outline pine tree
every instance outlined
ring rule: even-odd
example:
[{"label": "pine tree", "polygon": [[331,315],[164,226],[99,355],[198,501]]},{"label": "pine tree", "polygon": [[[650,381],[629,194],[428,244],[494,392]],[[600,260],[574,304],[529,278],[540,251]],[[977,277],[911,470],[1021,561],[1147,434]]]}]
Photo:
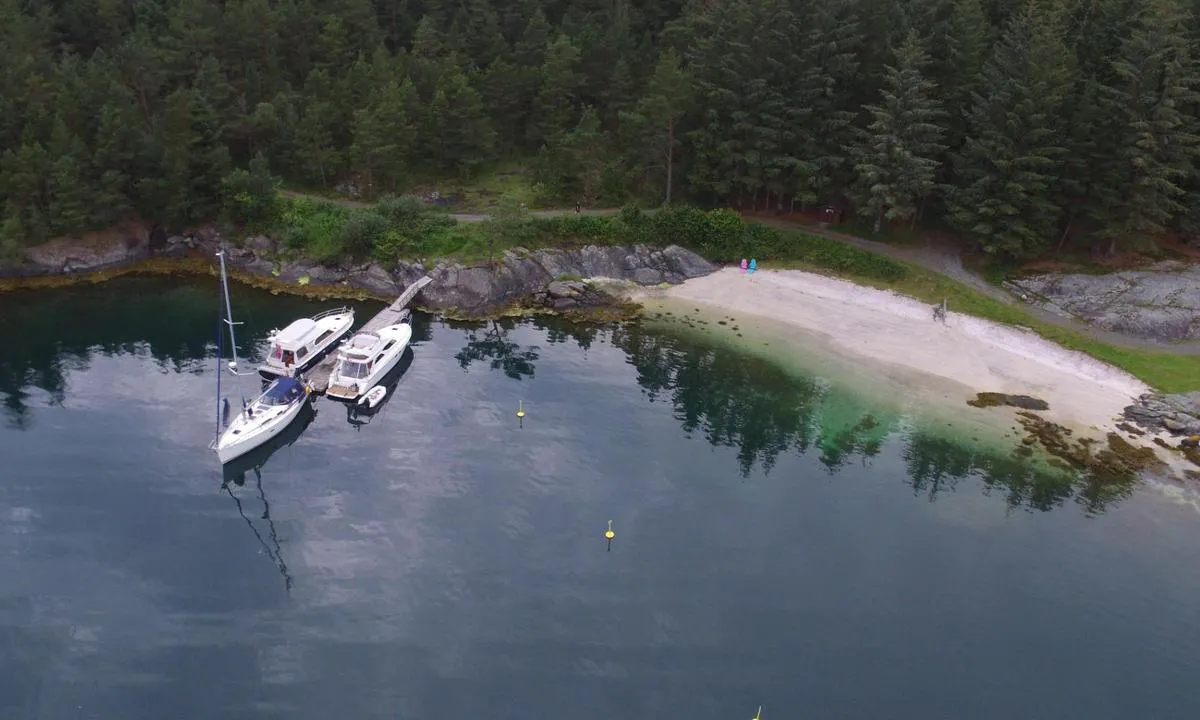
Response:
[{"label": "pine tree", "polygon": [[412,119],[412,109],[416,102],[416,92],[412,83],[406,80],[402,83],[392,81],[382,88],[374,102],[368,107],[355,112],[354,140],[349,152],[358,170],[365,175],[367,194],[372,197],[382,187],[394,193],[400,178],[408,167],[417,130],[416,124]]},{"label": "pine tree", "polygon": [[580,56],[579,51],[568,37],[560,35],[548,47],[540,75],[540,90],[535,98],[530,133],[530,143],[535,146],[543,144],[554,145],[561,134],[567,131],[577,123],[577,102],[581,79],[576,70]]},{"label": "pine tree", "polygon": [[857,193],[861,204],[874,218],[874,232],[879,233],[884,219],[912,218],[915,223],[918,203],[934,189],[939,156],[946,146],[941,143],[945,128],[941,124],[944,114],[934,98],[935,84],[924,77],[923,72],[930,61],[915,33],[910,34],[896,52],[894,65],[887,66],[880,104],[864,107],[872,119],[857,147],[853,148],[858,185]]},{"label": "pine tree", "polygon": [[88,168],[86,162],[86,149],[81,139],[68,128],[66,123],[60,115],[55,121],[47,151],[50,157],[50,173],[45,186],[48,200],[47,218],[51,232],[57,235],[73,234],[86,229],[89,224],[89,198],[92,194],[87,185]]},{"label": "pine tree", "polygon": [[493,160],[496,141],[496,135],[487,111],[479,94],[471,85],[466,75],[461,72],[455,72],[444,79],[433,104],[430,113],[442,151],[439,155],[441,170],[453,169],[462,180],[469,180],[481,168]]},{"label": "pine tree", "polygon": [[1115,149],[1121,166],[1121,191],[1108,211],[1108,224],[1100,235],[1110,239],[1113,252],[1119,238],[1148,238],[1163,231],[1166,225],[1186,210],[1183,201],[1186,195],[1184,184],[1194,169],[1200,143],[1195,133],[1194,118],[1184,114],[1197,106],[1200,75],[1190,53],[1185,16],[1177,0],[1153,0],[1131,36],[1123,43],[1120,55],[1112,64],[1120,83],[1109,90],[1109,111],[1121,119],[1123,127],[1119,143]]},{"label": "pine tree", "polygon": [[665,178],[664,204],[672,203],[675,169],[675,158],[682,141],[682,135],[679,131],[680,123],[689,109],[692,98],[692,88],[690,79],[683,69],[681,57],[669,47],[660,57],[645,94],[634,112],[622,115],[622,127],[629,123],[628,134],[636,134],[636,146],[639,154],[655,158],[651,166],[661,163]]},{"label": "pine tree", "polygon": [[955,171],[954,186],[947,199],[947,220],[988,254],[1025,258],[1045,248],[1053,237],[1058,216],[1057,197],[1061,175],[1064,135],[1061,118],[1074,81],[1071,60],[1063,42],[1056,13],[1031,0],[1009,21],[985,68],[968,117],[968,133],[963,150],[954,157]]}]

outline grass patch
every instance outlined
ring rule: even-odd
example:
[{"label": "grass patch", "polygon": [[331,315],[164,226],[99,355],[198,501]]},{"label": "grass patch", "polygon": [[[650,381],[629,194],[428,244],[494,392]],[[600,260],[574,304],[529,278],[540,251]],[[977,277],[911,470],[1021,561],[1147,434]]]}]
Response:
[{"label": "grass patch", "polygon": [[931,304],[947,299],[951,310],[1010,325],[1026,327],[1049,340],[1118,367],[1163,392],[1180,392],[1200,389],[1200,357],[1108,345],[1078,332],[1043,322],[1020,306],[1007,304],[941,274],[838,241],[793,230],[783,230],[744,220],[734,211],[669,206],[649,216],[631,207],[614,216],[563,215],[552,217],[531,217],[523,211],[497,213],[496,219],[475,223],[460,223],[425,206],[418,197],[385,198],[372,208],[351,208],[307,199],[279,198],[272,232],[292,251],[322,262],[371,257],[388,265],[402,259],[446,258],[467,261],[495,260],[510,248],[577,247],[589,244],[679,244],[717,262],[734,263],[751,256],[771,267],[793,267],[831,274],[869,286],[896,291]]},{"label": "grass patch", "polygon": [[1043,322],[1020,306],[1003,303],[951,278],[902,261],[887,260],[905,268],[902,276],[891,279],[880,278],[877,273],[860,271],[852,265],[831,266],[818,260],[783,260],[773,263],[773,267],[791,267],[829,273],[864,285],[895,291],[932,304],[947,299],[950,310],[1014,326],[1026,327],[1047,339],[1070,349],[1079,351],[1124,370],[1151,386],[1165,392],[1185,392],[1200,389],[1200,356],[1183,355],[1166,352],[1113,346],[1069,329]]}]

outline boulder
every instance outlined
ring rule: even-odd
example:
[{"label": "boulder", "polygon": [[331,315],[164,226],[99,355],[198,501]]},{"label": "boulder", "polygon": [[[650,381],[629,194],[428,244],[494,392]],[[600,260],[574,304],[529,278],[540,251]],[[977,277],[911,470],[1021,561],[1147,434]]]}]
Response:
[{"label": "boulder", "polygon": [[374,294],[386,297],[397,296],[401,291],[395,279],[390,273],[378,264],[371,264],[363,268],[351,273],[348,279],[349,283],[352,287],[366,290]]}]

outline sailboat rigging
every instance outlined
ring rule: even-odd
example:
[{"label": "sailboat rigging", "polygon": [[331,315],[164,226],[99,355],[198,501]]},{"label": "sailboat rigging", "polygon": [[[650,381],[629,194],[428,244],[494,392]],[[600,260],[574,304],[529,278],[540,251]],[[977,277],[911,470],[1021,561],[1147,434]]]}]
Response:
[{"label": "sailboat rigging", "polygon": [[[247,404],[243,397],[243,410],[227,427],[222,428],[222,399],[220,394],[221,332],[218,336],[217,409],[217,423],[216,436],[210,446],[217,454],[223,464],[263,444],[277,435],[295,420],[301,409],[311,399],[311,387],[299,379],[288,377],[280,377],[274,380],[259,397]],[[216,253],[219,259],[221,284],[224,303],[222,320],[228,327],[231,346],[231,360],[227,366],[232,374],[238,375],[236,341],[232,316],[223,248]]]}]

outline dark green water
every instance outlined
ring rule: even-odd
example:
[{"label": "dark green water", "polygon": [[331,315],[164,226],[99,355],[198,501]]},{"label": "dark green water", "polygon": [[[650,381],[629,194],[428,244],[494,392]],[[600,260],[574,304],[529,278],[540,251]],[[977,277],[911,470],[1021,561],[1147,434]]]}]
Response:
[{"label": "dark green water", "polygon": [[[102,286],[0,297],[0,459],[0,718],[532,718],[748,718],[763,704],[763,718],[1192,718],[1200,714],[1200,559],[1200,525],[1183,492],[1040,473],[1013,455],[935,430],[815,376],[799,376],[676,329],[633,325],[600,330],[541,323],[462,327],[423,317],[395,393],[369,422],[350,423],[346,407],[322,398],[311,422],[253,472],[223,474],[207,445],[214,430],[215,283],[128,278]],[[242,353],[255,353],[253,338],[315,308],[305,301],[234,288]],[[617,538],[608,549],[602,535],[611,518]],[[251,392],[254,379],[226,380]],[[529,414],[518,427],[518,400]]]}]

